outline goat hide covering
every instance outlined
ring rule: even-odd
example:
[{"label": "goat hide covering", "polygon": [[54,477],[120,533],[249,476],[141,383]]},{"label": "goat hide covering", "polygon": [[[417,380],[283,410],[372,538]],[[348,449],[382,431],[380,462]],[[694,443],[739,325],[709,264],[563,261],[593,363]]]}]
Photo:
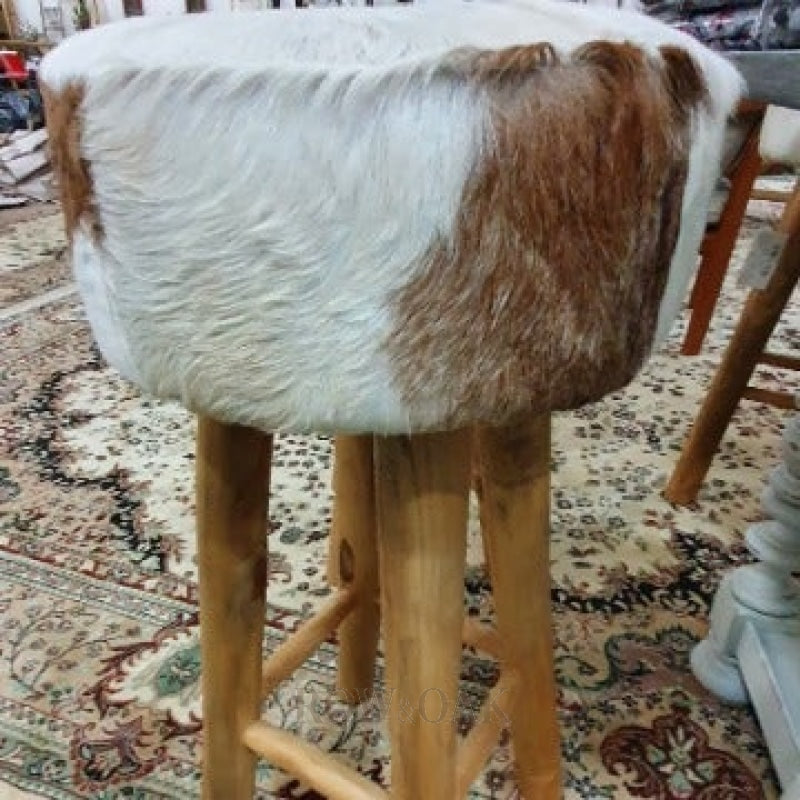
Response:
[{"label": "goat hide covering", "polygon": [[401,433],[507,421],[522,414],[569,408],[597,399],[629,381],[676,316],[692,273],[719,162],[724,124],[741,91],[740,77],[727,62],[684,35],[639,14],[540,0],[441,1],[409,7],[224,15],[129,21],[75,35],[46,57],[42,70],[51,138],[77,278],[98,344],[109,362],[145,389],[222,420],[271,429]]}]

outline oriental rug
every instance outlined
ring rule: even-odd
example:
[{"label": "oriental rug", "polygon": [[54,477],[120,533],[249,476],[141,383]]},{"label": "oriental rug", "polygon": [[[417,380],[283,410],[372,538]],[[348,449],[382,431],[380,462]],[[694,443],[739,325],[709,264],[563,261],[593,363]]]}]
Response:
[{"label": "oriental rug", "polygon": [[[0,227],[0,800],[34,798],[108,800],[198,797],[202,740],[193,509],[193,418],[182,408],[143,397],[105,365],[94,347],[68,269],[59,217],[52,207]],[[630,388],[578,412],[557,416],[554,425],[552,516],[553,598],[566,799],[643,798],[650,800],[774,800],[779,792],[758,725],[750,709],[726,707],[698,685],[689,668],[690,649],[706,633],[709,605],[722,575],[749,560],[742,534],[760,515],[759,498],[768,470],[777,462],[784,412],[744,401],[695,505],[675,508],[660,495],[743,301],[733,268],[703,356],[689,359],[678,354],[681,328]],[[281,642],[326,597],[325,560],[330,511],[330,441],[320,437],[279,436],[277,442],[271,513],[267,649]],[[342,706],[334,691],[336,645],[332,640],[279,692],[265,710],[267,718],[308,738],[385,785],[389,781],[388,748],[381,703]],[[507,736],[473,788],[471,798],[502,800],[516,797]],[[491,619],[491,594],[473,519],[464,597],[471,612]],[[495,663],[465,651],[462,680],[467,705],[479,703],[497,678]],[[258,798],[311,798],[317,795],[264,763],[258,773]],[[753,232],[777,211],[771,204],[753,204],[734,261],[741,262]],[[800,342],[800,308],[785,313],[773,349],[787,351]],[[787,389],[793,376],[772,368],[760,370],[762,384]],[[537,688],[531,685],[526,698],[535,714]]]}]

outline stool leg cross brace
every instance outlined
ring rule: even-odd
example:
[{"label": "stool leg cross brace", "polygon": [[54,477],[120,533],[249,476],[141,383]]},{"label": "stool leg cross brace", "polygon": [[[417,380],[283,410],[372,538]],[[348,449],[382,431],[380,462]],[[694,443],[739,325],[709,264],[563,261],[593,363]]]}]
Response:
[{"label": "stool leg cross brace", "polygon": [[[508,721],[511,725],[519,787],[525,800],[556,800],[561,796],[560,755],[553,662],[547,529],[549,513],[549,415],[518,426],[423,435],[380,437],[338,437],[334,483],[337,493],[330,576],[339,587],[323,607],[261,665],[266,576],[266,533],[271,437],[255,430],[200,418],[198,433],[197,488],[202,631],[205,750],[203,795],[206,800],[249,800],[254,792],[255,756],[261,756],[334,800],[437,800],[463,797],[487,760]],[[380,612],[384,619],[387,683],[392,698],[387,711],[392,750],[392,786],[389,794],[358,772],[292,734],[259,721],[259,704],[337,629],[350,632],[340,637],[340,686],[352,691],[350,697],[365,698],[373,668]],[[482,512],[498,617],[497,629],[463,619],[463,575],[472,441],[477,445],[483,491]],[[459,743],[452,709],[456,709],[462,641],[502,659],[505,668],[470,733]],[[378,611],[376,581],[360,561],[372,566],[379,550],[381,603]]]}]

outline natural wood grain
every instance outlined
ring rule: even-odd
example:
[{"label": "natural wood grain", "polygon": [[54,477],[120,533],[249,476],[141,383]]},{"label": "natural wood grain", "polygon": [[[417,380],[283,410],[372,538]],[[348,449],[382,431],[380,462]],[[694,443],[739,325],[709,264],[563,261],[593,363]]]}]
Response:
[{"label": "natural wood grain", "polygon": [[327,599],[316,614],[300,626],[280,647],[276,649],[263,665],[262,674],[262,697],[268,697],[280,683],[290,677],[330,635],[354,609],[356,605],[356,595],[352,590],[344,589]]},{"label": "natural wood grain", "polygon": [[254,429],[221,423],[207,417],[199,417],[197,435],[196,491],[204,740],[203,769],[203,800],[252,800],[256,759],[240,739],[246,727],[258,718],[260,705],[261,653],[265,611],[265,591],[267,568],[267,513],[272,437]]},{"label": "natural wood grain", "polygon": [[292,734],[272,727],[262,722],[252,723],[245,731],[243,739],[248,748],[303,782],[330,800],[388,800],[389,796],[378,786],[354,770],[342,764],[330,755]]},{"label": "natural wood grain", "polygon": [[556,714],[557,693],[553,657],[553,638],[551,614],[549,540],[550,445],[550,417],[545,415],[517,425],[500,428],[482,428],[479,432],[479,458],[482,475],[484,536],[491,553],[492,582],[498,632],[502,639],[505,657],[503,668],[515,672],[520,682],[520,700],[511,707],[510,714],[518,784],[525,800],[558,800],[562,797],[559,729]]},{"label": "natural wood grain", "polygon": [[471,617],[467,617],[464,621],[462,632],[462,639],[464,644],[500,660],[504,657],[504,648],[502,639],[494,626],[487,624],[483,624]]},{"label": "natural wood grain", "polygon": [[379,575],[376,527],[373,445],[373,435],[358,436],[340,436],[335,439],[333,488],[334,492],[333,518],[329,560],[329,579],[333,585],[351,587],[357,597],[356,607],[339,628],[339,655],[337,685],[339,699],[353,704],[365,701],[371,695],[380,629]]},{"label": "natural wood grain", "polygon": [[668,501],[686,505],[694,500],[732,416],[747,387],[752,374],[800,276],[800,187],[798,187],[786,207],[778,227],[788,238],[767,286],[762,290],[752,290],[749,294],[734,333],[726,350],[664,493]]},{"label": "natural wood grain", "polygon": [[480,714],[473,727],[458,749],[457,772],[457,788],[456,797],[460,799],[466,796],[470,786],[478,776],[496,747],[503,730],[509,725],[511,709],[514,703],[519,701],[518,690],[518,682],[516,676],[510,673],[504,673],[490,693]]},{"label": "natural wood grain", "polygon": [[377,437],[376,446],[382,603],[388,691],[390,695],[388,726],[392,745],[392,797],[398,800],[440,800],[454,798],[456,786],[456,712],[463,617],[463,588],[470,463],[470,434],[466,431],[409,436]]}]

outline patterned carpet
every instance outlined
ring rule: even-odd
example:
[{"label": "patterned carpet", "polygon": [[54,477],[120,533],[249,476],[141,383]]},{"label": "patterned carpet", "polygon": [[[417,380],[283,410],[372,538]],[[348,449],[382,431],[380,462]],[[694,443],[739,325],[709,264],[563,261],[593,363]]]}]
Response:
[{"label": "patterned carpet", "polygon": [[[104,366],[92,343],[65,264],[60,219],[50,210],[0,227],[0,745],[0,797],[90,798],[94,800],[197,797],[202,729],[199,709],[197,619],[193,532],[193,423],[183,409],[144,398]],[[759,515],[758,497],[768,467],[776,462],[783,412],[746,402],[740,410],[696,506],[674,509],[659,496],[740,306],[742,293],[731,279],[705,355],[689,359],[676,355],[680,331],[628,391],[556,420],[554,434],[552,538],[557,662],[566,792],[568,799],[736,800],[778,797],[778,789],[757,724],[749,710],[724,707],[697,684],[688,667],[690,647],[705,634],[708,605],[723,573],[748,559],[741,535]],[[323,438],[279,437],[271,513],[268,647],[280,642],[325,596],[326,533],[330,514],[330,446]],[[387,743],[378,703],[353,710],[334,701],[335,644],[330,643],[281,690],[266,711],[268,718],[335,752],[380,782],[388,781]],[[471,798],[515,798],[507,740],[472,789]],[[473,522],[465,594],[469,607],[490,618],[491,599]],[[494,664],[465,652],[462,683],[467,697],[477,703],[496,679]],[[306,789],[265,764],[258,775],[260,798],[316,798]],[[795,305],[776,336],[776,349],[786,351],[800,340],[800,311]],[[775,208],[754,204],[736,259],[746,251],[747,237]],[[789,386],[791,374],[762,369],[766,385]],[[536,708],[536,688],[529,687],[531,709]]]}]

